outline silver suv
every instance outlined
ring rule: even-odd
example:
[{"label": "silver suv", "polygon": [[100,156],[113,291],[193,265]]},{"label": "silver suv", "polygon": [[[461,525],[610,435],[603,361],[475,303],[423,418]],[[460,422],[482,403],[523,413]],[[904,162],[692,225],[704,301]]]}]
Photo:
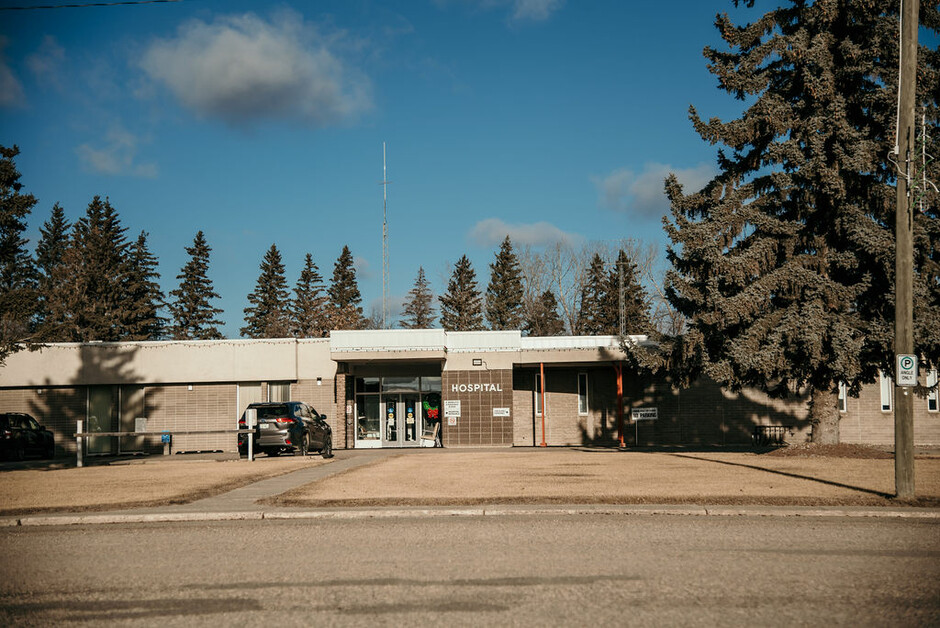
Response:
[{"label": "silver suv", "polygon": [[[254,434],[255,440],[254,445],[255,451],[263,452],[270,456],[277,456],[285,452],[294,452],[303,456],[313,451],[321,453],[324,458],[332,458],[332,433],[325,416],[318,413],[315,409],[303,402],[290,401],[280,402],[251,403],[247,408],[256,409],[258,422]],[[247,435],[239,434],[239,452],[247,454]],[[239,421],[239,429],[246,429],[246,418],[244,414]]]}]

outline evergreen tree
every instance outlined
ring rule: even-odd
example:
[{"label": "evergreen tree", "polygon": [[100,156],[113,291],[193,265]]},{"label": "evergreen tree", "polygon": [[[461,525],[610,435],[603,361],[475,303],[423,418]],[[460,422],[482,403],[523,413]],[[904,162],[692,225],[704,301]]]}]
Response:
[{"label": "evergreen tree", "polygon": [[556,298],[551,290],[547,290],[535,301],[534,305],[528,313],[523,329],[529,336],[549,336],[564,335],[565,327],[558,313],[558,304]]},{"label": "evergreen tree", "polygon": [[260,265],[261,272],[254,291],[247,296],[250,306],[244,309],[246,325],[240,329],[241,336],[252,338],[284,338],[290,336],[291,326],[289,295],[281,256],[275,244],[271,244]]},{"label": "evergreen tree", "polygon": [[330,305],[330,321],[331,329],[343,330],[360,329],[364,327],[365,321],[361,304],[361,297],[356,277],[353,258],[349,250],[348,246],[344,246],[335,264],[331,284],[328,290]]},{"label": "evergreen tree", "polygon": [[448,285],[447,293],[439,297],[441,305],[441,323],[443,328],[448,331],[474,331],[483,330],[482,296],[477,286],[476,275],[468,258],[464,255],[458,261]]},{"label": "evergreen tree", "polygon": [[486,317],[492,330],[513,330],[521,328],[523,313],[523,289],[519,262],[513,250],[510,238],[506,236],[495,259],[494,263],[490,264],[491,274],[490,282],[486,291]]},{"label": "evergreen tree", "polygon": [[608,275],[605,291],[602,300],[601,317],[604,335],[620,335],[620,294],[622,281],[624,313],[624,334],[629,335],[648,335],[652,330],[649,314],[649,301],[645,290],[640,284],[636,276],[636,265],[630,260],[625,251],[621,250]]},{"label": "evergreen tree", "polygon": [[430,329],[435,319],[433,304],[433,298],[423,267],[419,267],[418,274],[413,288],[408,294],[408,299],[405,305],[404,312],[405,317],[401,323],[402,328],[417,329]]},{"label": "evergreen tree", "polygon": [[37,285],[35,268],[26,247],[28,240],[22,236],[26,229],[26,220],[37,201],[31,194],[21,194],[20,174],[17,170],[14,159],[20,152],[15,144],[11,149],[0,145],[0,366],[4,363],[7,356],[23,348],[23,343],[28,343],[32,332],[32,324],[37,312]]},{"label": "evergreen tree", "polygon": [[223,311],[211,305],[210,300],[219,298],[208,276],[210,248],[205,239],[203,232],[199,231],[195,236],[193,246],[184,248],[190,258],[176,278],[180,282],[178,288],[170,292],[171,301],[168,305],[170,316],[170,326],[168,332],[172,339],[181,340],[209,340],[220,339],[224,337],[217,327],[225,324],[215,317]]},{"label": "evergreen tree", "polygon": [[39,337],[43,337],[51,309],[51,303],[59,299],[61,292],[59,287],[53,281],[56,269],[62,264],[68,245],[68,239],[71,225],[65,217],[63,208],[57,202],[52,209],[50,217],[40,229],[40,237],[36,249],[36,262],[38,274],[39,290],[38,312],[36,317],[37,333]]},{"label": "evergreen tree", "polygon": [[324,294],[325,285],[311,254],[307,252],[304,265],[294,291],[295,297],[292,303],[291,313],[293,328],[293,336],[300,338],[320,338],[329,336],[329,323],[327,307],[328,301]]},{"label": "evergreen tree", "polygon": [[[691,321],[691,338],[698,338],[708,374],[729,387],[756,386],[778,396],[801,389],[809,391],[814,440],[838,443],[837,386],[843,380],[856,392],[861,383],[874,380],[878,367],[892,373],[895,167],[888,158],[894,144],[898,75],[898,3],[849,0],[811,3],[793,0],[740,28],[724,14],[715,22],[730,51],[705,48],[710,71],[717,75],[721,88],[748,104],[740,118],[729,121],[701,119],[694,108],[689,109],[695,129],[707,142],[724,145],[718,156],[719,173],[701,192],[686,195],[674,176],[665,183],[674,216],[666,229],[672,241],[668,294],[673,305]],[[938,279],[938,216],[935,204],[915,216],[915,346],[929,364],[938,364],[937,323],[940,318]],[[926,153],[938,154],[938,51],[922,47],[919,56],[918,100],[925,105],[930,141]],[[940,25],[937,0],[921,2],[921,26],[936,33]],[[937,181],[937,164],[928,164],[927,178]]]},{"label": "evergreen tree", "polygon": [[606,323],[603,311],[603,306],[607,298],[608,280],[606,275],[604,262],[599,253],[595,253],[591,259],[581,292],[577,329],[577,335],[603,335],[607,333],[605,325]]},{"label": "evergreen tree", "polygon": [[43,341],[66,341],[77,342],[100,341],[118,341],[124,339],[127,325],[132,315],[125,289],[130,267],[127,260],[128,245],[125,236],[126,230],[108,199],[95,196],[86,209],[86,213],[73,225],[69,244],[62,257],[62,262],[52,270],[52,283],[56,290],[56,299],[49,303],[48,320],[42,335]]},{"label": "evergreen tree", "polygon": [[128,258],[129,267],[124,288],[129,315],[125,325],[123,338],[129,340],[157,340],[163,338],[166,320],[160,316],[160,309],[163,305],[164,295],[158,283],[160,275],[157,269],[158,263],[156,257],[151,253],[147,244],[147,232],[142,231],[134,244],[130,247]]}]

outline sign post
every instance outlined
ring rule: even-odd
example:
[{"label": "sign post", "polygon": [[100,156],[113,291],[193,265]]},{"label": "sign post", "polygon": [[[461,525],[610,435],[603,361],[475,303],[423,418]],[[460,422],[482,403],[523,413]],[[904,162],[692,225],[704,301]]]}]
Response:
[{"label": "sign post", "polygon": [[251,430],[248,435],[248,458],[249,462],[253,462],[253,443],[254,429],[257,424],[257,409],[253,408],[249,408],[245,410],[246,423],[247,427]]}]

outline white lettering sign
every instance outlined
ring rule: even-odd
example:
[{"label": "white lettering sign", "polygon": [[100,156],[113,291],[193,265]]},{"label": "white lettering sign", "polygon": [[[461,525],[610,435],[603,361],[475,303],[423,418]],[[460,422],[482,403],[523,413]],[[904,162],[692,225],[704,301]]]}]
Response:
[{"label": "white lettering sign", "polygon": [[452,384],[452,392],[456,393],[463,392],[502,392],[501,384],[483,383],[485,384]]},{"label": "white lettering sign", "polygon": [[658,408],[636,408],[631,410],[631,418],[633,421],[656,420],[658,419]]},{"label": "white lettering sign", "polygon": [[448,418],[456,418],[461,416],[461,400],[443,400],[444,410],[444,416]]},{"label": "white lettering sign", "polygon": [[510,417],[510,408],[496,408],[494,407],[492,411],[492,417]]}]

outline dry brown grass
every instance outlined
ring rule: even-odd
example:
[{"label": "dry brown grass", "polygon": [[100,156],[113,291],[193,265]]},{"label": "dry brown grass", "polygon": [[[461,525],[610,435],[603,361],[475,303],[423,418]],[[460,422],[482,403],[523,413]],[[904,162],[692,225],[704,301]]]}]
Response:
[{"label": "dry brown grass", "polygon": [[245,460],[215,461],[163,461],[144,464],[130,464],[42,470],[11,470],[0,473],[0,515],[12,515],[67,511],[72,512],[98,511],[179,504],[215,495],[268,478],[326,462],[319,458],[295,458],[263,459],[250,463]]},{"label": "dry brown grass", "polygon": [[[441,452],[431,456],[404,455],[290,491],[266,502],[273,505],[317,507],[338,506],[576,503],[622,504],[653,503],[849,505],[898,505],[891,497],[894,491],[894,462],[886,459],[769,457],[752,453],[662,453],[567,450],[531,451],[496,452]],[[916,461],[917,494],[914,505],[940,505],[940,459],[920,459]]]}]

